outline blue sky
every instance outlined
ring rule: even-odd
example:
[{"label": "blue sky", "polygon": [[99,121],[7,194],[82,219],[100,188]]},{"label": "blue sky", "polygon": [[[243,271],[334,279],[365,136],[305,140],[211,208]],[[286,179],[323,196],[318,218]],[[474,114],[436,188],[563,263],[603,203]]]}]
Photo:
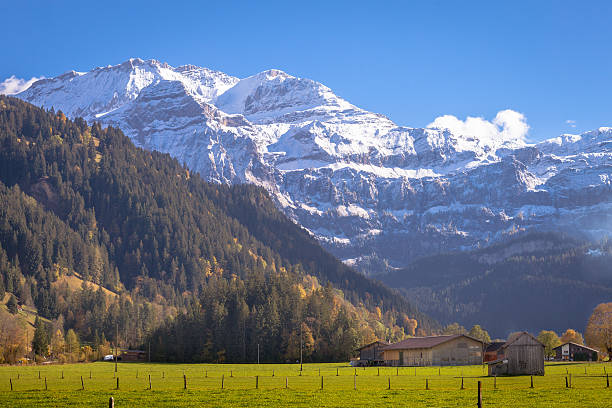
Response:
[{"label": "blue sky", "polygon": [[72,69],[86,71],[98,66],[117,64],[131,57],[155,58],[173,65],[196,64],[243,77],[271,68],[277,68],[297,76],[312,78],[330,87],[334,92],[360,107],[387,115],[398,124],[418,127],[427,125],[440,115],[454,115],[463,120],[468,116],[477,116],[492,120],[498,111],[510,109],[523,113],[530,127],[528,138],[538,140],[569,132],[580,132],[612,124],[612,2],[520,1],[492,2],[445,1],[391,2],[355,1],[209,2],[93,1],[21,1],[1,1],[3,43],[0,67],[0,81],[13,75],[19,78],[54,76]]}]

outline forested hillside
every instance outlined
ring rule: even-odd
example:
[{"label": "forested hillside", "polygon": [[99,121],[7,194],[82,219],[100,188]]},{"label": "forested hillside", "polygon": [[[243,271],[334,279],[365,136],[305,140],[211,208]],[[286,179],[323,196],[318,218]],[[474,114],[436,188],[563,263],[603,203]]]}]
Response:
[{"label": "forested hillside", "polygon": [[[51,319],[55,331],[74,329],[82,340],[95,345],[110,340],[134,347],[150,342],[156,358],[185,361],[248,361],[257,342],[262,344],[262,360],[277,361],[294,357],[296,336],[299,331],[311,336],[312,360],[346,359],[356,345],[377,338],[396,339],[419,330],[426,333],[437,327],[436,323],[417,311],[403,296],[353,271],[324,251],[308,234],[277,211],[264,190],[251,186],[231,187],[209,184],[167,155],[138,149],[118,129],[87,125],[83,119],[69,120],[60,112],[46,111],[13,98],[0,97],[0,289],[15,294],[20,302],[37,306],[39,315]],[[93,287],[71,288],[67,283],[67,276],[97,285]]]},{"label": "forested hillside", "polygon": [[421,259],[405,269],[397,271],[383,278],[385,282],[393,287],[403,288],[406,294],[417,301],[424,311],[444,322],[459,322],[466,326],[480,324],[496,337],[505,337],[512,331],[527,330],[536,333],[544,329],[562,332],[569,327],[583,330],[596,304],[612,300],[612,244],[607,241],[595,243],[553,233],[539,233],[526,235],[488,248],[470,252],[434,256]]}]

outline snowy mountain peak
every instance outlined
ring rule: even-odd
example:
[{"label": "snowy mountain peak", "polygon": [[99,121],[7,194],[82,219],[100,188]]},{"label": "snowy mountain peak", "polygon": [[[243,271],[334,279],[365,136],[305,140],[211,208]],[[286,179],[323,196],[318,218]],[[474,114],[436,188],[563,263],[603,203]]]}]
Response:
[{"label": "snowy mountain peak", "polygon": [[520,231],[567,229],[599,237],[612,231],[612,128],[602,128],[579,135],[564,135],[532,145],[525,140],[529,129],[522,114],[508,110],[499,112],[492,122],[479,118],[460,119],[449,115],[438,118],[425,128],[400,127],[383,115],[362,110],[338,96],[322,83],[270,69],[243,79],[193,65],[172,66],[158,61],[134,58],[117,65],[98,68],[86,73],[71,71],[54,78],[40,80],[17,96],[33,104],[60,109],[68,115],[119,127],[139,146],[172,154],[208,180],[221,183],[255,183],[265,187],[288,216],[299,222],[339,257],[371,272],[402,265],[424,254],[483,246]]}]

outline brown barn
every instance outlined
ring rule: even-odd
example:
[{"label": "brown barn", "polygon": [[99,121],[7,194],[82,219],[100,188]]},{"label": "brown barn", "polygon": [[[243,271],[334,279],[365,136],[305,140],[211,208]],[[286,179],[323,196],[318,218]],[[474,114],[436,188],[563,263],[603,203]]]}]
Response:
[{"label": "brown barn", "polygon": [[502,346],[506,343],[502,341],[503,342],[493,342],[487,345],[485,349],[484,357],[483,361],[486,362],[494,361],[499,359],[499,355],[502,351],[501,352]]},{"label": "brown barn", "polygon": [[359,352],[359,359],[356,365],[375,365],[382,364],[384,360],[383,357],[383,348],[389,345],[389,343],[385,341],[378,341],[365,345],[356,350]]},{"label": "brown barn", "polygon": [[571,342],[566,343],[554,348],[555,353],[555,360],[562,361],[597,361],[599,353],[597,350],[590,348],[586,346]]},{"label": "brown barn", "polygon": [[147,354],[145,351],[141,350],[132,350],[126,349],[128,350],[121,350],[121,355],[120,353],[119,359],[124,362],[143,362],[147,360]]},{"label": "brown barn", "polygon": [[482,364],[483,352],[483,342],[479,340],[466,335],[445,335],[443,336],[413,337],[385,347],[383,351],[384,359],[386,365],[395,366],[420,366],[443,365],[469,365]]},{"label": "brown barn", "polygon": [[489,376],[508,375],[544,375],[544,345],[540,342],[532,335],[526,332],[520,332],[512,334],[498,352],[498,359],[494,361],[487,363],[489,365],[488,372]]}]

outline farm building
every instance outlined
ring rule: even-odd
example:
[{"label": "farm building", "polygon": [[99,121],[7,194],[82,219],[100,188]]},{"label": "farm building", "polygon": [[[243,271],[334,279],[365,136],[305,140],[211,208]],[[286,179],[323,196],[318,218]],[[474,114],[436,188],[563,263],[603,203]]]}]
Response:
[{"label": "farm building", "polygon": [[378,365],[383,363],[383,348],[390,345],[389,343],[384,341],[378,341],[365,345],[356,350],[359,352],[359,359],[356,364],[361,366],[362,365]]},{"label": "farm building", "polygon": [[499,359],[498,355],[501,351],[502,346],[506,343],[502,341],[503,342],[493,342],[487,345],[485,349],[484,356],[484,362],[494,361],[498,359]]},{"label": "farm building", "polygon": [[444,335],[442,336],[413,337],[388,346],[384,348],[383,354],[385,365],[396,366],[420,366],[443,365],[465,365],[482,364],[483,352],[483,342],[479,340],[466,335]]},{"label": "farm building", "polygon": [[566,343],[554,348],[555,353],[555,360],[562,361],[597,361],[598,359],[599,352],[596,350],[583,345],[581,345],[571,342]]},{"label": "farm building", "polygon": [[143,362],[147,360],[147,354],[145,351],[141,350],[134,350],[124,349],[126,350],[121,350],[121,355],[117,358],[125,362]]},{"label": "farm building", "polygon": [[511,335],[498,351],[498,359],[487,363],[489,365],[488,372],[489,376],[508,375],[544,375],[544,345],[533,336],[526,332],[519,332]]}]

